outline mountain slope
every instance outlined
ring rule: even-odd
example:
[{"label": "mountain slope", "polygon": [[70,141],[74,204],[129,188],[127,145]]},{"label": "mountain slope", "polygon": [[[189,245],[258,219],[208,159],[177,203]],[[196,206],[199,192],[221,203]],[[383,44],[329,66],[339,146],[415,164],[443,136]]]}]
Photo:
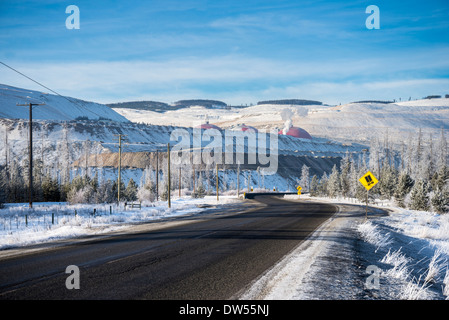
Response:
[{"label": "mountain slope", "polygon": [[92,120],[108,120],[122,122],[130,122],[127,119],[108,107],[104,105],[92,102],[89,102],[73,98],[60,96],[37,91],[14,87],[2,84],[0,84],[0,118],[19,119],[29,119],[29,109],[25,106],[17,106],[17,104],[38,103],[45,103],[45,105],[33,107],[33,119],[44,120],[61,120],[66,121],[79,119]]},{"label": "mountain slope", "polygon": [[373,138],[379,138],[383,139],[388,135],[391,142],[400,143],[421,129],[424,134],[438,136],[443,128],[446,132],[449,127],[449,98],[425,99],[412,101],[391,103],[353,103],[337,106],[315,105],[290,105],[264,104],[243,108],[232,108],[228,110],[216,110],[194,107],[159,113],[149,111],[117,108],[115,110],[132,121],[156,125],[168,124],[172,125],[195,126],[199,123],[207,121],[224,129],[243,123],[259,129],[282,129],[287,120],[293,125],[304,129],[314,137],[321,137],[334,140],[366,143]]}]

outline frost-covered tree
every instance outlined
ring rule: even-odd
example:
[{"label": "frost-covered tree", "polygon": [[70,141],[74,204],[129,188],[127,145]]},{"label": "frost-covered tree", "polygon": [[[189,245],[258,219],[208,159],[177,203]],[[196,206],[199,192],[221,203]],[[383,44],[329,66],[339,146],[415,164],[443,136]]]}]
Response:
[{"label": "frost-covered tree", "polygon": [[339,172],[336,165],[334,165],[331,173],[327,182],[327,193],[329,197],[336,197],[340,191],[340,181]]},{"label": "frost-covered tree", "polygon": [[110,180],[108,179],[99,185],[97,191],[94,196],[94,202],[97,203],[111,203],[116,202],[117,198],[117,194],[113,194],[113,187],[114,183]]},{"label": "frost-covered tree", "polygon": [[414,182],[410,176],[406,171],[402,171],[404,172],[401,172],[398,178],[398,182],[395,189],[394,194],[396,204],[401,207],[405,207],[405,203],[404,202],[405,198],[410,191],[413,186]]},{"label": "frost-covered tree", "polygon": [[199,173],[199,175],[197,181],[195,190],[192,193],[192,198],[203,198],[206,194],[206,190],[204,186],[202,174],[201,170]]},{"label": "frost-covered tree", "polygon": [[411,190],[410,197],[410,203],[409,208],[415,210],[427,211],[430,208],[429,203],[428,191],[428,186],[427,182],[421,179],[418,179],[415,183]]},{"label": "frost-covered tree", "polygon": [[448,144],[445,135],[444,130],[442,127],[440,135],[437,142],[436,165],[437,170],[439,170],[443,167],[447,167],[447,166]]},{"label": "frost-covered tree", "polygon": [[[355,197],[357,192],[357,188],[358,188],[360,184],[358,180],[360,179],[359,174],[356,165],[354,161],[353,160],[350,164],[349,179],[349,197]],[[359,171],[365,171],[364,167],[361,167],[363,168]]]},{"label": "frost-covered tree", "polygon": [[310,177],[310,173],[309,172],[310,168],[306,165],[305,164],[302,166],[301,173],[301,179],[299,180],[299,184],[303,189],[305,191],[310,191],[309,181]]},{"label": "frost-covered tree", "polygon": [[0,206],[1,208],[2,204],[7,202],[8,194],[7,195],[8,189],[8,181],[6,173],[5,167],[0,166]]},{"label": "frost-covered tree", "polygon": [[351,162],[349,158],[349,155],[345,155],[347,156],[342,160],[341,166],[340,183],[340,187],[341,193],[343,197],[348,197],[350,193],[350,174]]},{"label": "frost-covered tree", "polygon": [[318,192],[317,192],[319,196],[326,196],[327,194],[327,186],[329,177],[328,176],[326,172],[324,172],[319,182],[318,188]]},{"label": "frost-covered tree", "polygon": [[137,196],[138,186],[132,178],[131,178],[128,183],[123,195],[124,199],[128,201],[133,201],[137,200]]},{"label": "frost-covered tree", "polygon": [[438,187],[437,188],[433,193],[432,197],[431,198],[431,202],[433,210],[438,213],[445,213],[449,211],[449,193],[448,191]]},{"label": "frost-covered tree", "polygon": [[95,198],[94,195],[95,194],[92,185],[88,184],[86,184],[79,189],[75,188],[73,188],[68,192],[67,196],[67,200],[70,204],[87,203],[94,203]]},{"label": "frost-covered tree", "polygon": [[431,180],[432,187],[434,190],[438,189],[443,190],[444,187],[449,180],[449,168],[445,166],[442,166],[439,170],[434,173]]},{"label": "frost-covered tree", "polygon": [[310,196],[317,196],[319,191],[319,181],[317,176],[315,175],[314,174],[311,180],[310,187],[309,193],[310,191]]},{"label": "frost-covered tree", "polygon": [[386,164],[381,168],[381,173],[379,178],[379,182],[377,188],[382,198],[387,199],[391,199],[394,193],[396,185],[397,185],[397,174],[396,170],[392,167]]}]

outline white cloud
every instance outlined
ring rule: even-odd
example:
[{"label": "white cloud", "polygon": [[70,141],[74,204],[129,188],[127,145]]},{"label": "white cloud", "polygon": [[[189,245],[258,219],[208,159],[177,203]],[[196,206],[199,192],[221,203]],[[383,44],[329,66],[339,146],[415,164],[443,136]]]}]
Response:
[{"label": "white cloud", "polygon": [[[448,79],[439,79],[431,73],[427,75],[428,71],[437,72],[449,68],[449,61],[443,58],[448,52],[447,48],[437,49],[410,53],[407,57],[399,56],[387,56],[375,58],[355,58],[301,61],[291,60],[286,61],[239,55],[229,55],[205,57],[186,57],[155,61],[99,61],[77,62],[27,62],[5,62],[36,80],[64,95],[103,102],[122,101],[136,97],[165,97],[164,101],[175,101],[174,97],[191,96],[212,97],[221,96],[223,100],[238,103],[233,97],[252,99],[239,102],[244,103],[256,102],[262,99],[293,97],[311,98],[334,103],[370,98],[409,96],[415,94],[426,95],[441,91],[448,83]],[[27,79],[9,70],[2,70],[0,82],[15,86],[45,91]]]}]

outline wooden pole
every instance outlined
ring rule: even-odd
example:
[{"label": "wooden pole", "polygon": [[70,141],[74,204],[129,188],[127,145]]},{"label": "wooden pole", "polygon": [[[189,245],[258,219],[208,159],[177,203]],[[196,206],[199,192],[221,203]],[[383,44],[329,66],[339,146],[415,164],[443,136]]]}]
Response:
[{"label": "wooden pole", "polygon": [[219,183],[218,168],[218,164],[216,164],[216,187],[217,199],[217,203],[219,200]]},{"label": "wooden pole", "polygon": [[171,208],[171,196],[170,191],[171,187],[170,182],[170,174],[171,176],[170,169],[170,145],[168,142],[167,146],[167,150],[168,166],[168,178],[167,176],[168,181],[167,186],[168,184],[167,192],[168,190],[168,207]]},{"label": "wooden pole", "polygon": [[158,161],[159,155],[159,150],[156,150],[156,201],[158,201],[158,190],[159,188],[158,189],[159,181],[159,159]]},{"label": "wooden pole", "polygon": [[28,106],[29,108],[29,188],[28,192],[29,198],[29,207],[32,208],[33,200],[33,148],[32,139],[33,141],[32,132],[32,119],[33,121],[32,114],[32,110],[33,106],[44,105],[46,105],[42,103],[40,104],[34,103],[30,103],[26,104],[17,104],[17,106]]},{"label": "wooden pole", "polygon": [[365,222],[367,219],[367,214],[368,200],[368,196],[369,190],[367,190],[366,199],[366,203],[365,218]]}]

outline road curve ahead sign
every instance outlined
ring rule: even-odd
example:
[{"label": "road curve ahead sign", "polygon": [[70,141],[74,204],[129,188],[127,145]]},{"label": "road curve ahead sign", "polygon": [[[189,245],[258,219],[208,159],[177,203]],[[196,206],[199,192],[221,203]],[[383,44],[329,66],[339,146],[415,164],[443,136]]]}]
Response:
[{"label": "road curve ahead sign", "polygon": [[377,184],[378,182],[377,178],[369,171],[364,175],[359,179],[359,180],[364,187],[368,190],[370,190],[373,186]]}]

